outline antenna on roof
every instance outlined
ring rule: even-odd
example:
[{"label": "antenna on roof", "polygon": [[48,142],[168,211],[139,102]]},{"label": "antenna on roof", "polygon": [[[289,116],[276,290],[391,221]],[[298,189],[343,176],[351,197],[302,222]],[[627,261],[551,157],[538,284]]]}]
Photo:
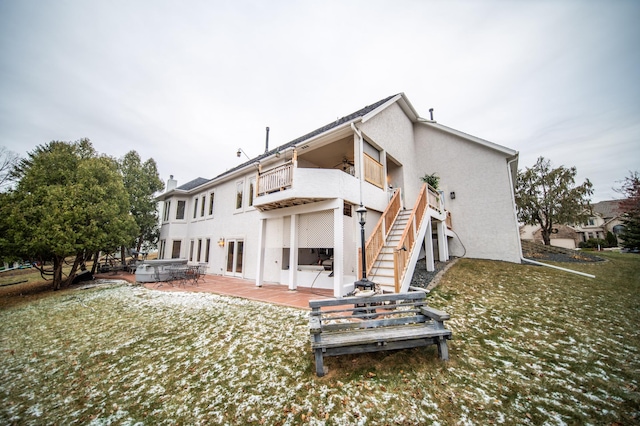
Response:
[{"label": "antenna on roof", "polygon": [[266,153],[267,153],[269,149],[269,127],[266,127],[266,140],[265,145],[266,143],[265,152]]},{"label": "antenna on roof", "polygon": [[433,121],[434,121],[433,114],[434,108],[430,108],[429,110],[430,116],[430,120]]}]

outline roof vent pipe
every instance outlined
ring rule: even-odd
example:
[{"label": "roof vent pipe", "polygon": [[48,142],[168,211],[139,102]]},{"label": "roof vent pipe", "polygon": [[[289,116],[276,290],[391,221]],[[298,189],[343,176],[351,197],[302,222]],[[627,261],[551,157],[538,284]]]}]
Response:
[{"label": "roof vent pipe", "polygon": [[433,114],[434,109],[432,108],[429,109],[430,116],[430,120],[433,121],[434,121]]},{"label": "roof vent pipe", "polygon": [[266,127],[266,142],[265,153],[267,153],[269,149],[269,127]]}]

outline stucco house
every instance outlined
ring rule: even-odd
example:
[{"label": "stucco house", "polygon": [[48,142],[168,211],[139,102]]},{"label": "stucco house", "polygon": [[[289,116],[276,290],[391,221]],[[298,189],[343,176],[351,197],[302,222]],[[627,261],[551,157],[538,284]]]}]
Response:
[{"label": "stucco house", "polygon": [[[173,178],[169,180],[166,192],[157,198],[163,205],[159,258],[187,258],[190,263],[205,263],[209,274],[230,275],[252,280],[259,286],[265,283],[279,283],[293,290],[300,286],[331,289],[338,298],[352,291],[361,274],[360,228],[357,211],[361,203],[366,209],[366,273],[368,279],[380,285],[386,291],[407,291],[418,258],[426,257],[427,268],[433,270],[435,260],[447,261],[451,255],[520,262],[521,252],[513,189],[519,153],[511,149],[461,132],[420,116],[404,94],[400,93],[376,102],[250,160],[211,179],[199,178],[180,186]],[[438,190],[423,184],[421,177],[432,172],[441,177]]]}]

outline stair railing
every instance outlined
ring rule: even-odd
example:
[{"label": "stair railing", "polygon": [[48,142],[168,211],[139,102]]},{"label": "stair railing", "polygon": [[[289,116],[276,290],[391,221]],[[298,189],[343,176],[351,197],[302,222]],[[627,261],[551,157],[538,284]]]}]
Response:
[{"label": "stair railing", "polygon": [[[366,270],[367,276],[369,276],[375,262],[384,245],[387,236],[401,208],[400,188],[397,188],[389,203],[372,232],[365,245],[366,253]],[[358,271],[362,271],[362,267],[360,267]],[[361,255],[357,257],[361,260]]]},{"label": "stair railing", "polygon": [[400,284],[404,278],[415,242],[427,209],[428,192],[433,189],[424,183],[421,188],[417,199],[399,242],[394,251],[394,273],[395,293],[400,292]]}]

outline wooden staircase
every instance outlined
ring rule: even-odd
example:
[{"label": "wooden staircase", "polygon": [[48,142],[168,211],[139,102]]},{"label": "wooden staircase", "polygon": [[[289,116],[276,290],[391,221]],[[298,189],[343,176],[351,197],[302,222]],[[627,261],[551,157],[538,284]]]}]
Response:
[{"label": "wooden staircase", "polygon": [[431,232],[432,218],[442,223],[448,219],[448,215],[438,193],[432,188],[424,184],[420,190],[414,207],[410,210],[402,208],[400,204],[400,190],[396,191],[389,204],[379,220],[366,244],[366,271],[368,280],[380,285],[384,292],[404,292],[409,288],[412,276],[422,244],[426,234]]},{"label": "wooden staircase", "polygon": [[394,259],[394,252],[400,241],[412,212],[409,210],[400,210],[389,232],[382,248],[371,269],[368,279],[380,285],[383,292],[395,292]]}]

